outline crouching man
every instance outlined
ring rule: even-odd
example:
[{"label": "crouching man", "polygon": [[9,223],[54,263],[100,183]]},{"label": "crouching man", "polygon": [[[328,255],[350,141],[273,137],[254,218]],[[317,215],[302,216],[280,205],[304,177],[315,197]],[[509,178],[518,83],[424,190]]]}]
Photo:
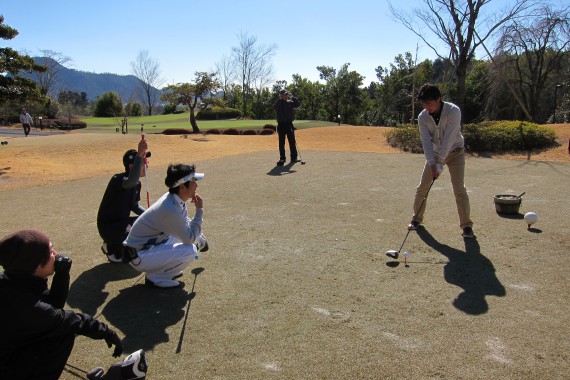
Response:
[{"label": "crouching man", "polygon": [[[118,357],[122,352],[122,341],[112,329],[88,315],[63,309],[69,292],[71,260],[64,256],[58,255],[49,239],[44,233],[34,230],[22,230],[4,237],[0,241],[0,265],[4,268],[4,272],[0,273],[0,379],[58,380],[62,372],[73,347],[76,335],[82,335],[95,339],[104,339],[109,347],[115,346],[113,356]],[[48,278],[53,275],[50,288],[48,288]]]},{"label": "crouching man", "polygon": [[[182,276],[182,272],[192,261],[199,251],[205,252],[208,248],[206,240],[201,232],[201,227],[203,219],[203,201],[196,191],[198,186],[197,182],[203,179],[204,173],[195,173],[195,165],[177,164],[171,164],[168,168],[165,183],[169,190],[140,216],[133,225],[124,243],[132,255],[130,265],[138,271],[146,273],[145,284],[155,287],[164,288],[174,288],[181,285],[176,279]],[[195,212],[192,220],[188,216],[188,208],[186,203],[189,199],[195,206]]]}]

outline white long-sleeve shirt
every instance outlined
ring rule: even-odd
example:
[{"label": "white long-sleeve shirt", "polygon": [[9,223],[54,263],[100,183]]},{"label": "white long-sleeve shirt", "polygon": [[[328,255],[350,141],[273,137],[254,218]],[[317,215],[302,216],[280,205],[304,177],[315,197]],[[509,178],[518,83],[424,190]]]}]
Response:
[{"label": "white long-sleeve shirt", "polygon": [[203,219],[203,209],[196,209],[194,218],[190,219],[188,216],[188,210],[186,204],[175,194],[165,193],[164,195],[140,215],[135,222],[132,227],[127,238],[123,244],[139,250],[149,246],[159,244],[170,236],[174,237],[184,244],[194,244],[196,239],[201,234],[201,226]]},{"label": "white long-sleeve shirt", "polygon": [[20,122],[23,124],[33,124],[33,120],[29,113],[20,113]]},{"label": "white long-sleeve shirt", "polygon": [[[419,114],[418,118],[419,130],[425,157],[427,162],[431,165],[439,163],[444,163],[447,156],[454,149],[464,147],[464,139],[461,130],[461,112],[458,106],[452,103],[447,102],[443,102],[439,123],[437,124],[432,116],[425,109]],[[438,158],[436,163],[436,154]]]}]

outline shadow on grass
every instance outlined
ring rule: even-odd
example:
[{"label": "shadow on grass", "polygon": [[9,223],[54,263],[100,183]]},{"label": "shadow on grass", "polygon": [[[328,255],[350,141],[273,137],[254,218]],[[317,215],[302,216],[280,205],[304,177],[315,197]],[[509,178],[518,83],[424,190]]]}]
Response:
[{"label": "shadow on grass", "polygon": [[105,290],[107,283],[137,277],[140,273],[127,264],[118,264],[104,263],[82,273],[73,282],[70,287],[69,295],[67,300],[67,304],[72,307],[92,316],[96,316],[97,311],[106,301],[110,293]]},{"label": "shadow on grass", "polygon": [[476,239],[464,239],[465,247],[465,252],[440,243],[424,228],[417,229],[417,232],[419,237],[429,246],[448,258],[448,262],[444,268],[444,277],[447,282],[465,290],[454,299],[453,304],[456,308],[467,314],[474,315],[480,315],[486,313],[489,307],[485,296],[492,295],[502,297],[506,295],[506,290],[497,277],[492,262],[481,253],[480,246]]},{"label": "shadow on grass", "polygon": [[283,175],[296,173],[296,170],[292,170],[294,163],[291,162],[283,166],[279,166],[277,165],[268,172],[267,175],[274,176],[279,176]]},{"label": "shadow on grass", "polygon": [[502,218],[508,219],[519,220],[524,219],[524,215],[519,213],[513,214],[515,213],[498,213],[497,211],[497,215]]}]

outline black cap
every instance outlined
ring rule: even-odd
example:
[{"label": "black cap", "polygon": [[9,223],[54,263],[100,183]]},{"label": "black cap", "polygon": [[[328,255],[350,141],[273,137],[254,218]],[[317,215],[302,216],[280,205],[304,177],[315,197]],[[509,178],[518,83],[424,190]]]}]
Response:
[{"label": "black cap", "polygon": [[283,89],[279,91],[279,94],[282,95],[288,95],[289,93],[287,90]]},{"label": "black cap", "polygon": [[[135,159],[138,154],[138,151],[134,149],[131,149],[126,152],[125,153],[123,157],[123,163],[125,167],[129,167],[127,166],[134,163]],[[151,152],[147,150],[146,154],[146,158],[151,157]]]}]

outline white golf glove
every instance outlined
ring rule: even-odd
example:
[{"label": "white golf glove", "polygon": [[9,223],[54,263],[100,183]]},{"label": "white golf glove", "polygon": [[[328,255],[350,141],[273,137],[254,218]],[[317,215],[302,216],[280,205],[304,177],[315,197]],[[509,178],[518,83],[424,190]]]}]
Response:
[{"label": "white golf glove", "polygon": [[443,164],[439,163],[437,165],[436,163],[436,168],[438,175],[442,175],[441,174],[443,171]]}]

